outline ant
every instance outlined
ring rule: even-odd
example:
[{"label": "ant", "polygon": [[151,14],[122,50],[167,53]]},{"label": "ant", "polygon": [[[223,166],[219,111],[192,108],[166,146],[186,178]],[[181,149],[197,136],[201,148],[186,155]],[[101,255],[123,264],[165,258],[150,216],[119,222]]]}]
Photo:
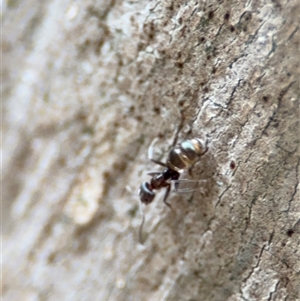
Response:
[{"label": "ant", "polygon": [[[206,153],[208,149],[198,138],[192,138],[194,139],[184,141],[174,146],[170,151],[166,163],[151,158],[152,162],[166,168],[161,172],[153,172],[147,173],[153,178],[148,182],[143,182],[140,187],[140,191],[139,194],[141,202],[146,205],[150,204],[154,200],[155,196],[154,190],[158,190],[162,188],[166,188],[166,192],[164,196],[163,201],[170,209],[172,207],[167,201],[171,188],[171,181],[175,181],[175,188],[177,188],[180,180],[178,180],[180,175],[183,171],[192,167],[194,163],[198,161],[200,157]],[[143,212],[142,214],[143,218],[140,226],[139,233],[139,240],[142,245],[143,243],[142,234],[142,230],[145,218]],[[181,191],[189,191],[187,189]]]}]

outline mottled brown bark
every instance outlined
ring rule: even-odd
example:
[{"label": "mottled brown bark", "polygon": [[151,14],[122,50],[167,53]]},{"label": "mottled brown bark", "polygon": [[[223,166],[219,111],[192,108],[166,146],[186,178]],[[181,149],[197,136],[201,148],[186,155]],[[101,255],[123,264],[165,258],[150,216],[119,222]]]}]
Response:
[{"label": "mottled brown bark", "polygon": [[[3,135],[2,189],[3,285],[4,300],[151,300],[250,301],[254,300],[289,301],[300,300],[299,110],[299,6],[296,0],[281,1],[41,1],[7,1],[3,9],[2,65]],[[202,180],[200,189],[188,194],[171,193],[172,210],[163,205],[161,192],[157,196],[155,202],[146,208],[145,244],[140,246],[136,240],[141,219],[137,191],[140,182],[148,178],[146,172],[157,168],[147,159],[147,147],[157,137],[156,156],[164,159],[173,142],[197,136],[207,141],[209,150],[185,177]]]}]

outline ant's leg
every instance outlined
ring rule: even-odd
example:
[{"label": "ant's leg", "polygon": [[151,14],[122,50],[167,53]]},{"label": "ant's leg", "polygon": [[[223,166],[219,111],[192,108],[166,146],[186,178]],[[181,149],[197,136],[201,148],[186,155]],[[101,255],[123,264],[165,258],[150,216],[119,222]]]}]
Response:
[{"label": "ant's leg", "polygon": [[164,163],[160,161],[153,159],[151,159],[152,162],[161,166],[166,167],[168,166]]},{"label": "ant's leg", "polygon": [[184,121],[185,120],[184,115],[182,109],[181,111],[181,117],[180,122],[177,128],[177,132],[176,130],[175,136],[173,140],[172,147],[173,149],[176,146],[178,138],[178,136],[183,127]]},{"label": "ant's leg", "polygon": [[[208,147],[208,139],[206,139],[205,142],[205,149],[203,153],[200,155],[202,156],[207,152],[209,148]],[[202,142],[201,144],[203,144]],[[200,140],[200,142],[201,142],[201,141]]]},{"label": "ant's leg", "polygon": [[154,176],[160,175],[162,173],[160,172],[147,172],[147,175],[149,175],[153,177]]},{"label": "ant's leg", "polygon": [[201,194],[203,194],[203,190],[202,188],[206,186],[207,181],[206,179],[200,180],[181,179],[177,180],[174,180],[170,181],[174,184],[174,188],[177,193],[187,193],[199,190]]},{"label": "ant's leg", "polygon": [[192,178],[193,176],[192,169],[194,165],[193,163],[193,165],[189,167],[187,171],[190,177]]},{"label": "ant's leg", "polygon": [[171,185],[170,183],[166,183],[166,188],[167,186],[166,190],[165,197],[164,195],[163,201],[170,209],[171,207],[171,206],[167,201],[167,199],[169,195],[171,189]]}]

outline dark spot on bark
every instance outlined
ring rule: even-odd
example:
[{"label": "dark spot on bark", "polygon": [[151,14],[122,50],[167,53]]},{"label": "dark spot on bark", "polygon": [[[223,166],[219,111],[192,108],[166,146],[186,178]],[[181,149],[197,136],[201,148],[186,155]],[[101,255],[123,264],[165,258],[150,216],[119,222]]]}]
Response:
[{"label": "dark spot on bark", "polygon": [[106,170],[107,171],[104,171],[102,175],[105,180],[108,180],[110,177],[110,172]]},{"label": "dark spot on bark", "polygon": [[143,117],[139,115],[137,117],[136,115],[136,120],[140,122],[143,120]]},{"label": "dark spot on bark", "polygon": [[269,137],[269,134],[266,132],[264,132],[263,135],[267,137]]},{"label": "dark spot on bark", "polygon": [[82,122],[86,120],[87,116],[87,113],[84,111],[80,111],[76,116],[77,119]]},{"label": "dark spot on bark", "polygon": [[248,146],[246,147],[252,148],[255,144],[255,140],[254,140],[250,142],[249,141],[246,145]]},{"label": "dark spot on bark", "polygon": [[154,33],[152,31],[150,34],[149,32],[149,36],[148,34],[150,40],[152,40],[154,37]]},{"label": "dark spot on bark", "polygon": [[245,16],[244,20],[247,22],[249,22],[252,18],[252,14],[250,12],[246,12],[244,16]]},{"label": "dark spot on bark", "polygon": [[178,20],[179,24],[182,24],[182,19],[181,16]]},{"label": "dark spot on bark", "polygon": [[268,96],[263,96],[263,100],[266,104],[268,101]]},{"label": "dark spot on bark", "polygon": [[50,264],[54,263],[56,258],[56,254],[53,252],[52,252],[48,255],[47,260],[47,262]]},{"label": "dark spot on bark", "polygon": [[275,5],[275,7],[281,9],[282,7],[280,3],[279,4],[278,0],[272,0],[272,1]]},{"label": "dark spot on bark", "polygon": [[293,233],[294,235],[294,230],[293,229],[289,229],[289,231],[288,229],[286,233],[288,237],[292,237]]},{"label": "dark spot on bark", "polygon": [[138,43],[138,52],[142,51],[144,47],[144,43]]},{"label": "dark spot on bark", "polygon": [[230,163],[230,167],[232,170],[235,169],[236,165],[234,161],[231,161]]},{"label": "dark spot on bark", "polygon": [[214,17],[214,13],[215,12],[211,11],[208,13],[208,18],[211,19]]},{"label": "dark spot on bark", "polygon": [[281,245],[283,247],[287,244],[284,242],[282,242]]},{"label": "dark spot on bark", "polygon": [[217,69],[214,67],[211,72],[213,74],[215,74]]},{"label": "dark spot on bark", "polygon": [[211,56],[209,55],[207,55],[207,60],[210,60],[211,58]]},{"label": "dark spot on bark", "polygon": [[158,137],[161,139],[164,138],[164,133],[158,133]]},{"label": "dark spot on bark", "polygon": [[177,68],[178,67],[179,68],[183,68],[183,66],[184,64],[180,62],[179,62],[175,64]]},{"label": "dark spot on bark", "polygon": [[61,166],[66,166],[67,162],[65,158],[59,158],[58,160],[58,164]]},{"label": "dark spot on bark", "polygon": [[144,24],[144,31],[151,41],[154,38],[155,34],[155,26],[153,22],[152,23],[148,24],[150,23]]},{"label": "dark spot on bark", "polygon": [[227,12],[224,16],[224,18],[226,21],[229,20],[230,16],[229,12]]},{"label": "dark spot on bark", "polygon": [[180,51],[179,53],[178,51],[177,56],[178,59],[181,58],[182,55]]},{"label": "dark spot on bark", "polygon": [[180,105],[178,106],[183,106],[184,102],[184,100],[180,100],[178,104]]},{"label": "dark spot on bark", "polygon": [[206,38],[202,37],[199,39],[202,44],[205,40],[205,39]]},{"label": "dark spot on bark", "polygon": [[138,211],[138,206],[135,206],[133,207],[127,211],[127,214],[131,217],[133,217],[131,218],[135,217]]},{"label": "dark spot on bark", "polygon": [[121,57],[118,61],[118,65],[119,67],[123,67],[123,61]]},{"label": "dark spot on bark", "polygon": [[118,170],[116,171],[124,172],[124,169],[125,171],[127,165],[126,160],[118,160],[112,164],[113,169]]},{"label": "dark spot on bark", "polygon": [[208,87],[205,87],[203,90],[204,93],[208,93],[209,90]]},{"label": "dark spot on bark", "polygon": [[135,109],[135,107],[134,106],[130,106],[129,108],[129,112],[132,113],[134,113]]},{"label": "dark spot on bark", "polygon": [[85,126],[82,130],[82,132],[83,134],[92,135],[94,134],[94,129],[93,128],[89,126]]},{"label": "dark spot on bark", "polygon": [[154,107],[153,110],[155,113],[159,115],[160,113],[160,108],[158,107]]},{"label": "dark spot on bark", "polygon": [[235,31],[235,28],[232,24],[230,27],[230,31],[233,32]]}]

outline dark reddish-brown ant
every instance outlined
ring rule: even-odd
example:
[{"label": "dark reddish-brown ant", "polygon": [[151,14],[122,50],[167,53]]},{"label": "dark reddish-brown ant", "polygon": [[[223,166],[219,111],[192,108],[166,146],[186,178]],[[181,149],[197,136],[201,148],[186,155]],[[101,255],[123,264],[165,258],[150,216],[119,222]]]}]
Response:
[{"label": "dark reddish-brown ant", "polygon": [[208,150],[198,138],[193,139],[184,141],[172,148],[168,156],[167,162],[165,163],[152,159],[151,161],[166,168],[161,172],[152,172],[148,174],[152,176],[151,182],[143,182],[140,187],[140,191],[139,193],[141,202],[145,204],[150,204],[153,200],[155,196],[154,190],[157,190],[166,187],[166,192],[163,199],[163,202],[170,207],[170,205],[167,201],[168,196],[170,192],[171,186],[170,181],[177,180],[179,179],[181,173],[185,170],[189,168]]}]

